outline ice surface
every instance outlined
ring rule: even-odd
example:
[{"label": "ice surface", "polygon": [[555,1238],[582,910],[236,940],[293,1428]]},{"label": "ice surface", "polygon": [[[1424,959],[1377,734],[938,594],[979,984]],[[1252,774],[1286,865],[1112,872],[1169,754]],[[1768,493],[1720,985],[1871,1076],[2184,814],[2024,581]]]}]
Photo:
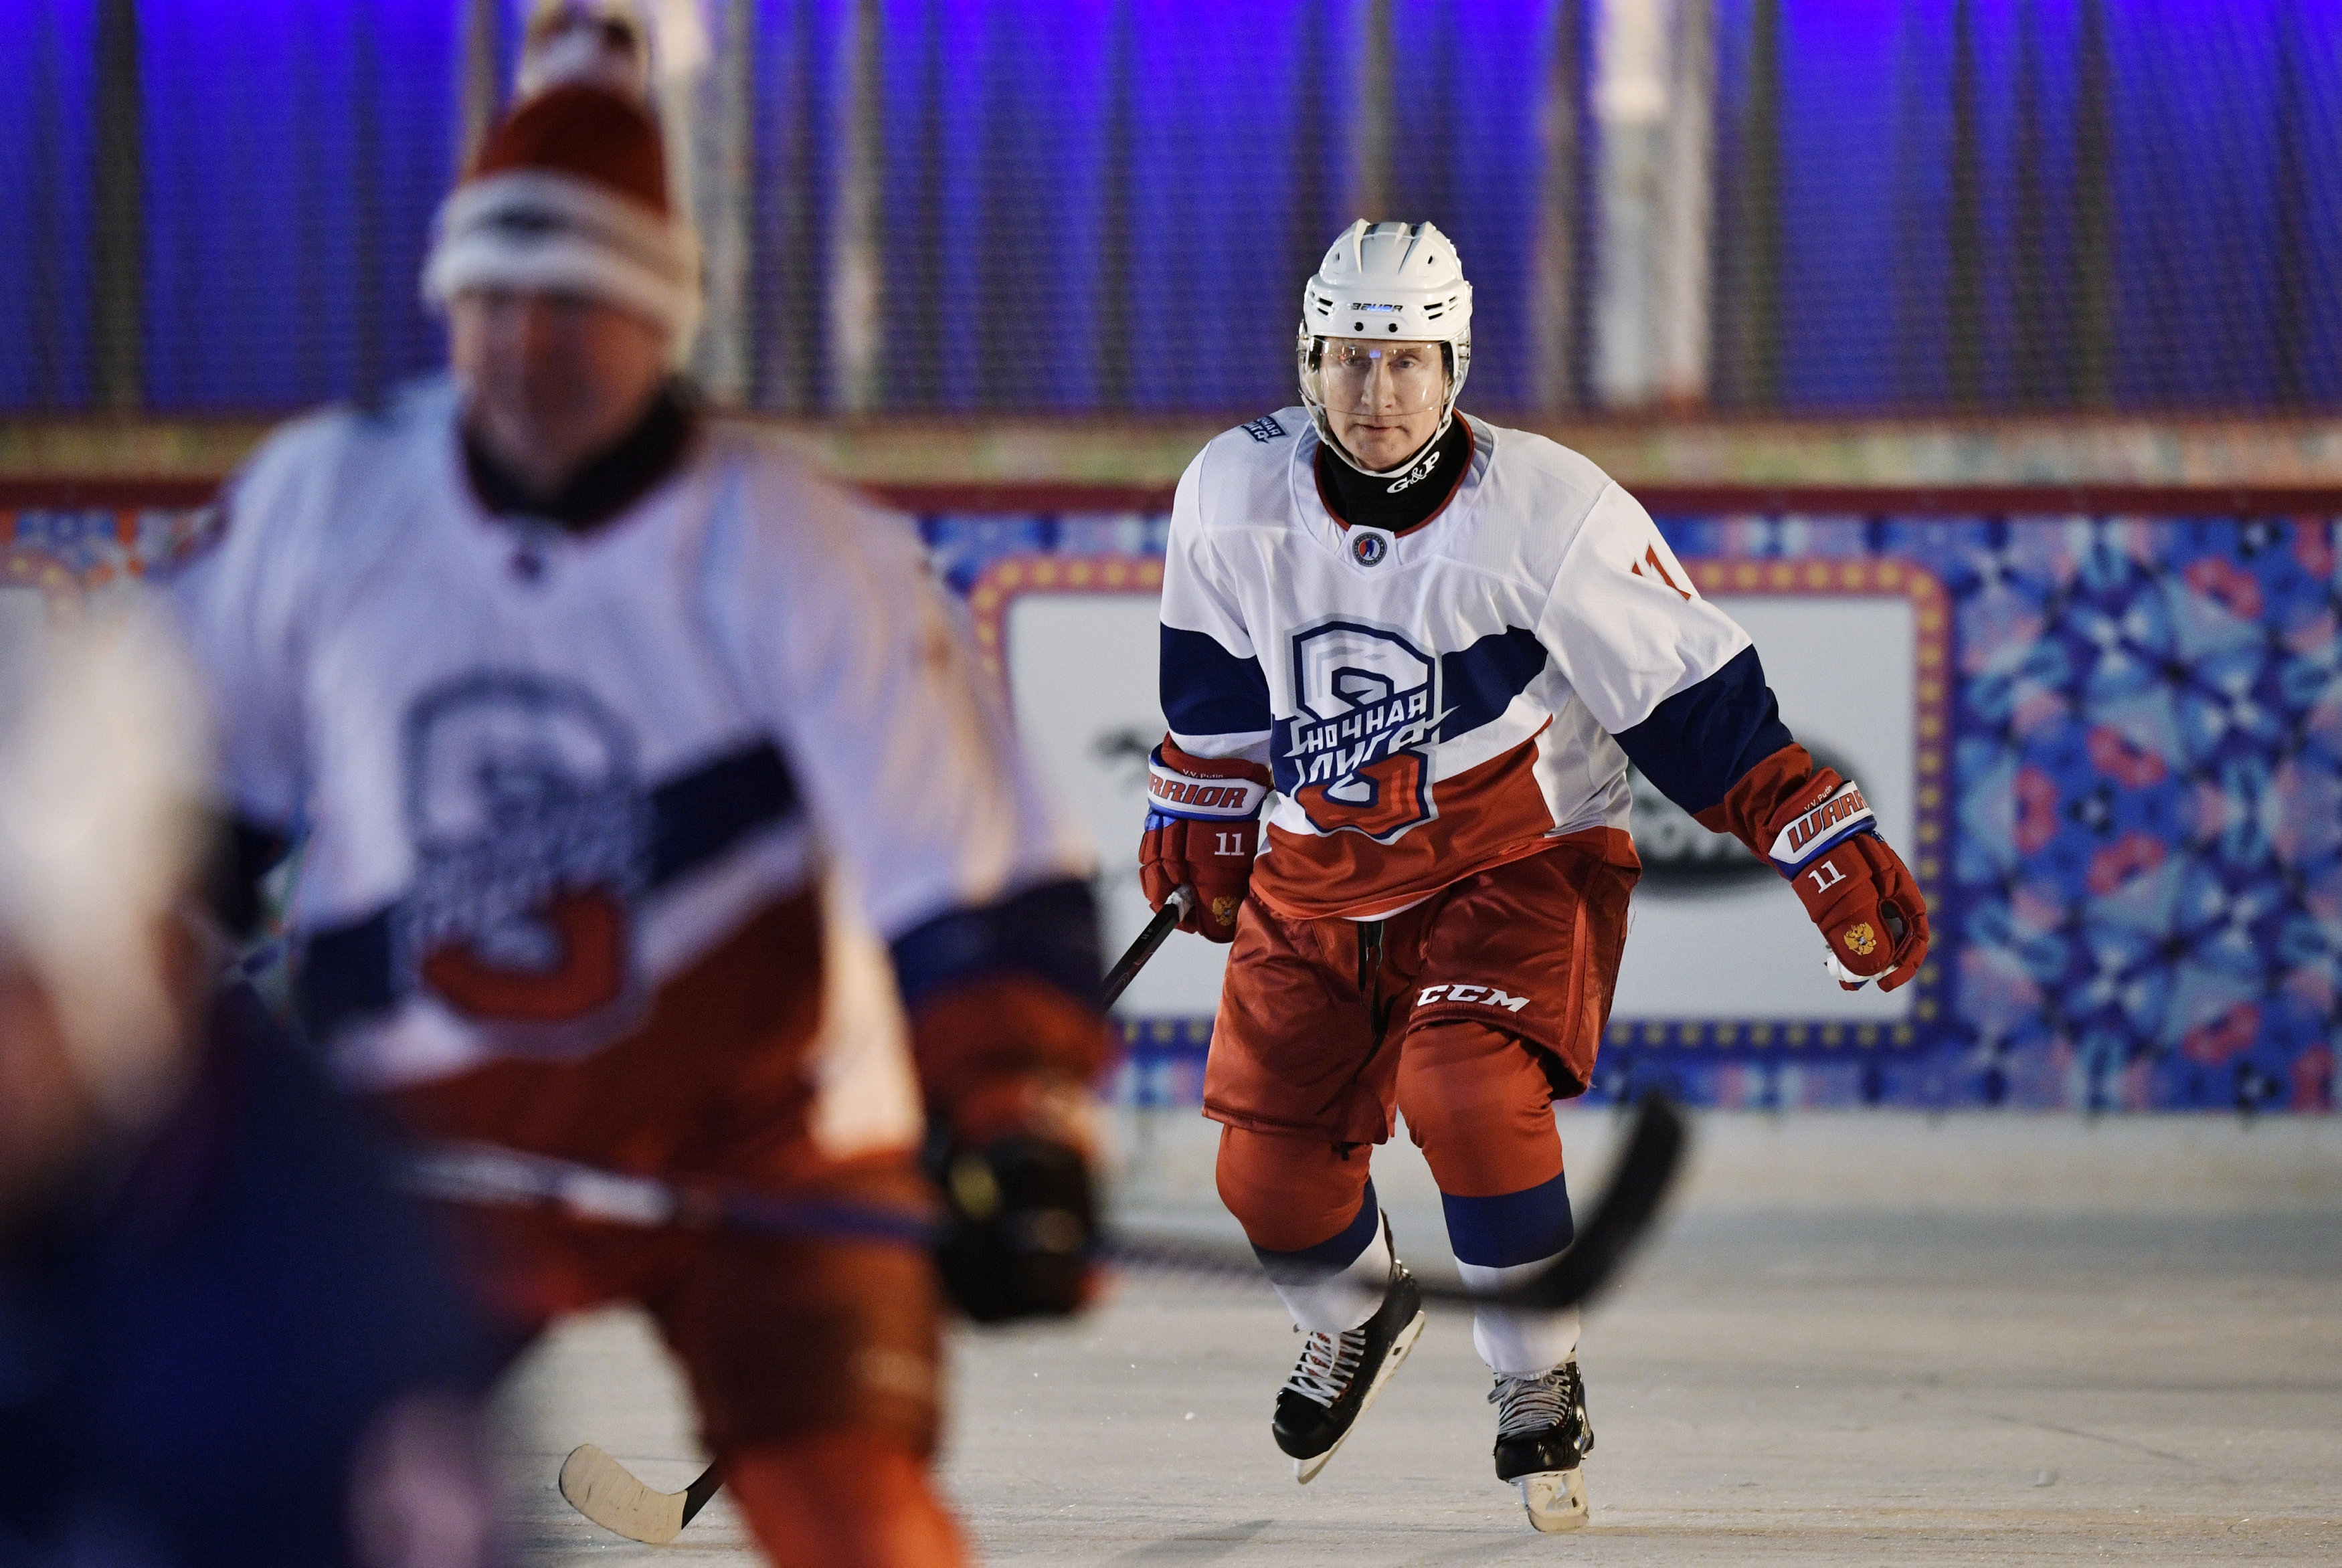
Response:
[{"label": "ice surface", "polygon": [[[2129,1120],[1710,1116],[1686,1200],[1622,1288],[1590,1313],[1583,1358],[1599,1445],[1587,1468],[1594,1523],[1570,1538],[1537,1537],[1490,1470],[1491,1417],[1466,1318],[1441,1315],[1326,1473],[1299,1488],[1268,1439],[1267,1414],[1295,1342],[1268,1293],[1136,1281],[1080,1326],[960,1335],[946,1484],[990,1564],[1494,1564],[1569,1560],[1609,1563],[2342,1563],[2342,1125],[2327,1121]],[[591,1439],[660,1485],[680,1488],[699,1467],[670,1371],[638,1318],[617,1313],[575,1322],[538,1349],[507,1389],[520,1563],[751,1563],[758,1559],[723,1498],[671,1548],[633,1547],[575,1518],[550,1488],[563,1452]],[[1125,1143],[1124,1211],[1147,1224],[1232,1234],[1210,1192],[1211,1130],[1178,1113]],[[1428,1175],[1402,1139],[1376,1164],[1403,1253],[1426,1273],[1446,1264]],[[1572,1172],[1594,1187],[1613,1124],[1566,1114]]]}]

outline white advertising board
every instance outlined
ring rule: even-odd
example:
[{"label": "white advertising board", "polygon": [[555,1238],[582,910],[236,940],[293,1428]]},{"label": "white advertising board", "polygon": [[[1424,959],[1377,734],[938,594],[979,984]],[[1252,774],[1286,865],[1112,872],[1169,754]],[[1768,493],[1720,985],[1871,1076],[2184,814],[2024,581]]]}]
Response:
[{"label": "white advertising board", "polygon": [[[1636,832],[1649,869],[1636,899],[1613,1018],[1892,1021],[1908,1016],[1912,994],[1843,993],[1823,973],[1821,943],[1790,889],[1734,842],[1709,834],[1646,786],[1638,789]],[[1022,734],[1051,779],[1084,818],[1100,851],[1107,953],[1117,953],[1139,932],[1149,914],[1138,885],[1136,854],[1145,812],[1146,753],[1165,733],[1156,691],[1157,598],[1152,591],[1023,593],[1006,600],[1000,638],[1007,687]],[[1756,639],[1791,732],[1865,786],[1889,840],[1908,851],[1916,839],[1914,606],[1900,594],[1713,595]],[[1184,934],[1174,937],[1133,984],[1116,1011],[1134,1017],[1205,1017],[1215,1012],[1226,949]]]},{"label": "white advertising board", "polygon": [[[1010,697],[1022,735],[1047,776],[1086,822],[1099,854],[1105,943],[1110,958],[1136,936],[1151,914],[1138,885],[1137,852],[1146,810],[1146,754],[1166,732],[1157,695],[1157,602],[1156,593],[1030,593],[1009,601],[1003,634]],[[1216,1013],[1227,948],[1191,934],[1176,933],[1126,991],[1116,1012],[1133,1017],[1205,1017]]]},{"label": "white advertising board", "polygon": [[[1791,889],[1732,839],[1710,834],[1646,784],[1636,790],[1635,833],[1646,874],[1636,894],[1613,1012],[1616,1020],[1716,1018],[1878,1022],[1905,1020],[1913,1006],[1914,990],[1844,992],[1825,974],[1823,943]],[[1862,784],[1887,840],[1907,854],[1916,842],[1914,608],[1903,596],[1716,596],[1713,599],[1754,638],[1789,731],[1821,759]],[[1696,875],[1699,862],[1728,865],[1736,874],[1724,880]]]}]

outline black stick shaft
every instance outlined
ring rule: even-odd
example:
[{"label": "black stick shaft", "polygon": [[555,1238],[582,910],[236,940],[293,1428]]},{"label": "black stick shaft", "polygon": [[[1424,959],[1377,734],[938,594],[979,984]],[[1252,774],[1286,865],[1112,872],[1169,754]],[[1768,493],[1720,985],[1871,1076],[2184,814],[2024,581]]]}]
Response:
[{"label": "black stick shaft", "polygon": [[710,1464],[686,1489],[680,1521],[681,1525],[687,1526],[719,1490],[722,1481],[720,1462]]},{"label": "black stick shaft", "polygon": [[1176,892],[1155,914],[1146,927],[1106,976],[1103,988],[1103,1005],[1111,1007],[1170,934],[1195,897],[1190,890],[1183,887]]}]

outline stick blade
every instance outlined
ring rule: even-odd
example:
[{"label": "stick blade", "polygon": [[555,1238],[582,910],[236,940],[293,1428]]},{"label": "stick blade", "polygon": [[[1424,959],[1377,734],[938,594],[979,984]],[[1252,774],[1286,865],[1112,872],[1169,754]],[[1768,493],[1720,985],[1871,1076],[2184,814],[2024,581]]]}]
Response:
[{"label": "stick blade", "polygon": [[673,1541],[686,1523],[686,1493],[665,1493],[651,1490],[598,1446],[589,1443],[575,1448],[565,1459],[559,1475],[559,1490],[566,1501],[586,1518],[619,1535],[646,1544],[663,1545]]}]

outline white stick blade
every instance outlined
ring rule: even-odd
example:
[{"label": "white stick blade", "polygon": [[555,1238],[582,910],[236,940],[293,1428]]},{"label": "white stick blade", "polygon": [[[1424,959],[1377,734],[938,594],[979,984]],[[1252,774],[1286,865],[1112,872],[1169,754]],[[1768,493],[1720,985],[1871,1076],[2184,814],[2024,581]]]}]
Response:
[{"label": "white stick blade", "polygon": [[590,1443],[578,1446],[565,1459],[559,1476],[559,1491],[583,1516],[617,1534],[644,1543],[663,1545],[672,1542],[683,1527],[684,1493],[664,1493],[649,1489],[599,1447]]}]

